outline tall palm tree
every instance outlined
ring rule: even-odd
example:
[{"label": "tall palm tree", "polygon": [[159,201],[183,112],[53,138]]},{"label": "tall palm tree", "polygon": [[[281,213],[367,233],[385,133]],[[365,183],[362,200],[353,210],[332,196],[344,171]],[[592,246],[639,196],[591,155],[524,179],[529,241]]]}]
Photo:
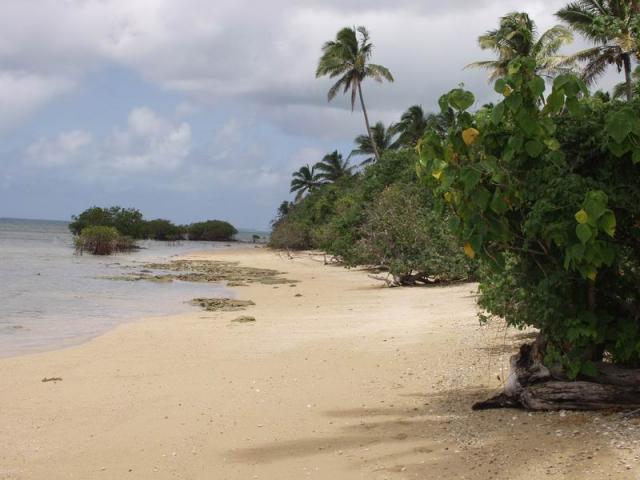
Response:
[{"label": "tall palm tree", "polygon": [[373,45],[369,40],[369,33],[365,27],[361,26],[355,28],[345,27],[338,32],[335,41],[329,41],[324,44],[316,72],[316,78],[327,75],[331,78],[339,77],[335,84],[328,90],[328,101],[332,100],[342,88],[344,93],[351,91],[351,104],[353,112],[357,94],[359,98],[365,121],[367,132],[371,141],[376,159],[380,160],[380,156],[372,134],[362,92],[362,82],[369,77],[380,83],[384,80],[393,82],[393,76],[387,68],[381,65],[369,63],[373,49]]},{"label": "tall palm tree", "polygon": [[396,134],[394,126],[393,124],[387,129],[382,122],[378,122],[370,129],[375,143],[375,147],[368,135],[360,135],[356,137],[355,141],[357,148],[353,150],[350,155],[371,155],[361,162],[360,165],[365,165],[373,163],[376,161],[375,153],[376,149],[381,153],[390,149],[395,149],[398,145],[393,141]]},{"label": "tall palm tree", "polygon": [[349,159],[343,159],[342,155],[337,150],[324,156],[322,160],[314,165],[314,167],[318,172],[317,178],[324,183],[333,183],[342,178],[347,177],[352,175],[353,167],[349,165]]},{"label": "tall palm tree", "polygon": [[303,197],[305,193],[315,188],[321,183],[315,171],[315,167],[310,167],[309,165],[305,165],[292,174],[291,186],[290,193],[297,192],[295,199],[298,201]]},{"label": "tall palm tree", "polygon": [[638,39],[633,33],[633,22],[637,20],[640,11],[639,2],[635,0],[577,0],[558,11],[556,15],[589,40],[597,46],[576,53],[573,57],[577,60],[586,62],[583,71],[583,78],[588,84],[592,83],[606,71],[607,66],[615,64],[619,72],[624,71],[626,85],[625,90],[627,100],[631,101],[633,95],[632,62],[632,56],[638,57],[640,46]]},{"label": "tall palm tree", "polygon": [[415,147],[423,136],[426,130],[434,130],[440,135],[445,135],[447,130],[448,122],[446,115],[440,114],[425,114],[421,105],[413,105],[406,110],[402,115],[400,121],[394,125],[394,129],[399,135],[397,142],[398,146],[411,148]]},{"label": "tall palm tree", "polygon": [[573,41],[573,35],[569,29],[560,25],[555,26],[538,36],[535,23],[526,13],[518,12],[512,12],[501,18],[498,29],[489,31],[478,38],[480,48],[494,51],[498,56],[497,60],[480,61],[469,64],[466,68],[482,68],[490,71],[489,81],[494,80],[507,74],[509,63],[518,56],[529,56],[534,58],[537,66],[536,70],[538,74],[552,78],[560,74],[572,71],[570,60],[566,57],[558,53],[562,46]]}]

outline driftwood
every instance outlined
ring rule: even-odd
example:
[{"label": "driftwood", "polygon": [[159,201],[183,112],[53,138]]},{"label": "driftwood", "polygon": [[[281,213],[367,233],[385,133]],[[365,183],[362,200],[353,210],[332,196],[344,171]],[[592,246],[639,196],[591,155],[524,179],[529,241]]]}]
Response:
[{"label": "driftwood", "polygon": [[593,378],[579,378],[575,381],[569,381],[560,370],[552,370],[543,365],[544,341],[539,337],[534,343],[522,345],[518,354],[511,357],[511,371],[504,388],[503,392],[485,401],[473,405],[474,411],[495,408],[523,408],[529,410],[561,410],[635,409],[640,408],[640,370],[626,368],[603,362],[596,363],[597,376]]}]

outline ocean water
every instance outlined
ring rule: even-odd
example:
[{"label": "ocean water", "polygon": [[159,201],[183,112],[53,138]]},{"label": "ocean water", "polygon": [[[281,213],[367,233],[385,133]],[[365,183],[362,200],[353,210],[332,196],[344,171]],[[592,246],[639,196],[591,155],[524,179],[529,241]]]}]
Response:
[{"label": "ocean water", "polygon": [[230,243],[204,242],[182,242],[176,245],[153,241],[138,242],[142,249],[133,252],[104,257],[74,254],[73,239],[65,222],[0,219],[0,357],[54,349],[79,343],[105,332],[120,323],[144,317],[174,314],[195,308],[187,303],[191,298],[234,296],[222,285],[184,282],[158,283],[143,281],[128,282],[99,278],[130,273],[146,262],[168,262],[171,258],[191,252],[213,249],[229,248]]}]

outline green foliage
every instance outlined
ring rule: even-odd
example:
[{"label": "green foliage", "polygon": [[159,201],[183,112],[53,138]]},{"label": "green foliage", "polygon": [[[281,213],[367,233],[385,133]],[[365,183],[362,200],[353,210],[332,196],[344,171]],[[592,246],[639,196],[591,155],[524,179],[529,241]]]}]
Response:
[{"label": "green foliage", "polygon": [[135,247],[135,241],[130,237],[121,235],[116,228],[108,226],[90,226],[84,228],[81,232],[75,239],[76,252],[82,253],[85,251],[95,255],[109,255],[115,252],[131,250]]},{"label": "green foliage", "polygon": [[79,235],[83,229],[89,226],[108,226],[116,228],[118,232],[123,235],[138,239],[143,237],[143,229],[144,223],[142,214],[139,210],[132,208],[124,208],[117,206],[108,208],[92,207],[84,211],[80,214],[72,217],[72,221],[69,225],[69,228],[73,234]]},{"label": "green foliage", "polygon": [[416,184],[408,185],[395,184],[382,191],[367,209],[360,230],[360,238],[358,243],[360,263],[383,266],[392,274],[397,284],[413,284],[416,280],[425,282],[434,281],[458,281],[468,279],[471,271],[469,262],[464,256],[456,240],[438,214],[434,211],[430,202],[426,200]]},{"label": "green foliage", "polygon": [[559,75],[545,98],[545,83],[536,73],[536,61],[530,57],[517,57],[509,63],[506,75],[495,83],[495,90],[504,96],[502,102],[471,115],[466,109],[472,97],[455,89],[440,99],[442,108],[454,107],[456,116],[444,140],[432,132],[426,133],[420,145],[419,173],[441,207],[453,215],[451,225],[469,257],[478,259],[481,269],[480,304],[489,315],[503,316],[510,325],[538,327],[549,341],[549,361],[562,361],[571,376],[590,371],[590,365],[608,352],[617,363],[640,364],[640,301],[635,282],[640,281],[640,245],[636,239],[640,214],[640,187],[635,163],[638,159],[639,106],[588,98],[584,82],[570,75]]},{"label": "green foliage", "polygon": [[200,241],[228,241],[232,239],[234,235],[238,233],[235,227],[226,221],[214,220],[209,220],[207,221],[194,223],[188,226],[188,236],[189,240]]},{"label": "green foliage", "polygon": [[319,248],[340,258],[347,266],[374,265],[388,269],[398,283],[433,280],[450,281],[469,278],[470,266],[449,232],[447,224],[437,217],[428,194],[420,189],[415,171],[416,153],[412,150],[387,150],[379,161],[368,166],[356,176],[343,178],[339,182],[324,185],[294,204],[282,204],[278,218],[274,221],[270,245],[276,248],[302,249]]},{"label": "green foliage", "polygon": [[175,242],[183,239],[185,233],[182,228],[165,219],[154,219],[156,220],[145,221],[143,228],[143,238],[161,241],[170,241]]}]

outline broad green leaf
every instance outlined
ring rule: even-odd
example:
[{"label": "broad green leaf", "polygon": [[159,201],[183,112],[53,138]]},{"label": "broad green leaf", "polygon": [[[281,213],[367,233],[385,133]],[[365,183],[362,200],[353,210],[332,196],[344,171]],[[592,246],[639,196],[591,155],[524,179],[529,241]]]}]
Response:
[{"label": "broad green leaf", "polygon": [[502,94],[504,90],[506,85],[506,82],[503,78],[499,79],[495,82],[494,87],[495,92],[498,93]]},{"label": "broad green leaf", "polygon": [[481,187],[475,191],[472,196],[473,200],[482,212],[487,208],[491,199],[491,194],[485,187]]},{"label": "broad green leaf", "polygon": [[467,167],[462,173],[460,177],[465,186],[465,190],[468,191],[472,190],[477,184],[480,181],[481,175],[477,170]]},{"label": "broad green leaf", "polygon": [[449,109],[449,101],[448,94],[446,94],[439,97],[438,103],[440,107],[442,113],[447,113]]},{"label": "broad green leaf", "polygon": [[636,164],[640,162],[640,149],[635,149],[633,152],[632,156],[632,160],[634,164]]},{"label": "broad green leaf", "polygon": [[605,233],[611,237],[615,235],[616,224],[616,220],[615,216],[613,212],[609,210],[609,211],[605,212],[599,222],[599,226]]},{"label": "broad green leaf", "polygon": [[607,134],[614,139],[616,143],[621,144],[628,136],[632,131],[633,123],[636,119],[634,112],[631,108],[624,108],[607,117],[606,128]]},{"label": "broad green leaf", "polygon": [[552,94],[547,98],[547,105],[550,110],[554,112],[560,111],[564,105],[564,95],[559,91],[554,90]]},{"label": "broad green leaf", "polygon": [[494,194],[490,206],[491,210],[500,215],[504,213],[504,212],[508,210],[508,206],[502,197],[501,191],[497,190]]},{"label": "broad green leaf", "polygon": [[544,148],[543,144],[536,140],[529,140],[525,145],[525,149],[529,155],[535,158],[539,157],[542,152]]},{"label": "broad green leaf", "polygon": [[592,232],[589,226],[585,224],[578,224],[576,228],[576,234],[578,238],[582,244],[586,244],[588,241],[592,236]]},{"label": "broad green leaf", "polygon": [[519,109],[523,102],[522,95],[519,93],[515,93],[505,98],[504,102],[510,110],[515,112]]},{"label": "broad green leaf", "polygon": [[449,104],[456,109],[462,112],[472,106],[475,101],[475,97],[471,92],[461,89],[453,89],[449,94]]},{"label": "broad green leaf", "polygon": [[592,191],[587,193],[583,207],[587,214],[590,221],[595,222],[603,215],[606,210],[607,206],[608,199],[605,193],[601,191]]},{"label": "broad green leaf", "polygon": [[504,102],[501,102],[495,106],[492,111],[491,116],[492,123],[497,126],[501,121],[503,117],[505,111],[505,107]]},{"label": "broad green leaf", "polygon": [[545,82],[541,77],[537,76],[528,82],[529,89],[534,96],[540,96],[544,93],[545,87]]},{"label": "broad green leaf", "polygon": [[544,141],[545,144],[549,150],[554,151],[558,150],[561,146],[558,140],[554,138],[552,138]]},{"label": "broad green leaf", "polygon": [[625,154],[630,150],[630,146],[629,145],[625,143],[623,144],[617,143],[614,141],[609,141],[607,145],[612,154],[619,158],[623,156]]}]

